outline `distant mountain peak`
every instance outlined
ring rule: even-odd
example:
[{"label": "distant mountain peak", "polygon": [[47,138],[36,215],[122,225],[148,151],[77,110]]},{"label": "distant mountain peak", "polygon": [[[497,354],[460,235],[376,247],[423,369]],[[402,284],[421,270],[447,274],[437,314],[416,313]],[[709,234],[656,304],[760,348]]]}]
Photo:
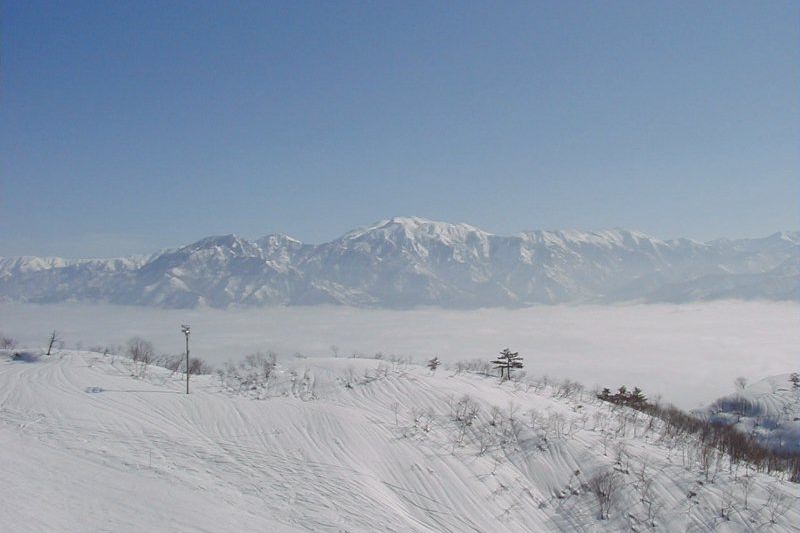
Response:
[{"label": "distant mountain peak", "polygon": [[528,231],[512,236],[493,235],[468,224],[455,224],[411,216],[396,216],[356,230],[325,244],[309,245],[283,234],[269,234],[253,242],[232,234],[207,237],[178,249],[163,251],[146,258],[103,260],[65,260],[57,258],[0,258],[0,299],[40,302],[79,300],[178,307],[194,306],[201,302],[211,306],[328,303],[393,307],[432,305],[451,307],[511,306],[567,302],[655,301],[677,302],[729,298],[797,300],[799,243],[796,232],[781,232],[759,239],[719,240],[701,244],[687,239],[661,240],[637,231],[620,228],[597,231],[566,230]]}]

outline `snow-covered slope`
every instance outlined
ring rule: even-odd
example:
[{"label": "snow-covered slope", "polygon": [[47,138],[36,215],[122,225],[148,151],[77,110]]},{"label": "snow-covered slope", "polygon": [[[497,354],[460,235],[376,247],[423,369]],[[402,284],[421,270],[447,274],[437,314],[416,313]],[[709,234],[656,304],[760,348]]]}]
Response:
[{"label": "snow-covered slope", "polygon": [[54,258],[0,258],[0,299],[31,302],[90,301],[174,307],[249,305],[292,305],[325,303],[390,307],[433,305],[448,307],[516,306],[540,303],[642,301],[680,302],[730,298],[783,300],[798,299],[800,239],[797,233],[778,233],[763,239],[722,240],[700,243],[686,239],[663,241],[640,233],[621,229],[597,232],[563,231],[533,231],[511,236],[494,235],[468,225],[398,217],[350,232],[330,242],[319,245],[304,244],[285,235],[270,235],[251,242],[233,235],[209,237],[178,249],[164,251],[147,258],[77,261]]},{"label": "snow-covered slope", "polygon": [[793,374],[785,374],[767,378],[749,385],[733,394],[720,398],[707,408],[698,411],[699,414],[715,422],[733,426],[740,430],[752,435],[765,445],[777,450],[800,451],[800,376],[796,377],[797,385],[792,380]]},{"label": "snow-covered slope", "polygon": [[[688,438],[660,438],[659,422],[624,408],[614,407],[574,388],[557,387],[540,381],[499,382],[494,378],[440,369],[436,372],[398,362],[352,359],[294,359],[276,368],[266,386],[226,387],[215,376],[193,377],[191,395],[182,394],[182,377],[151,366],[142,378],[130,359],[88,352],[66,351],[22,362],[0,356],[0,517],[8,531],[293,531],[369,532],[612,531],[653,529],[657,531],[794,531],[799,520],[797,485],[719,461],[704,472]],[[591,480],[603,472],[613,480],[607,519],[603,519]]]}]

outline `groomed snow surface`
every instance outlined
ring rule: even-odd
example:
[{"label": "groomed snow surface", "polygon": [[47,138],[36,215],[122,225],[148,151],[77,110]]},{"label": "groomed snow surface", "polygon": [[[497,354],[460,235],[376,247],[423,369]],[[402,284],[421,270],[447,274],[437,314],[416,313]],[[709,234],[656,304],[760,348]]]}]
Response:
[{"label": "groomed snow surface", "polygon": [[[434,375],[425,367],[368,359],[283,359],[265,388],[224,388],[217,376],[193,376],[191,395],[183,394],[183,376],[150,366],[146,371],[124,357],[81,351],[60,351],[53,355],[13,362],[6,352],[0,359],[0,525],[4,531],[271,531],[380,532],[557,531],[796,531],[798,485],[716,459],[704,473],[693,447],[659,439],[659,422],[648,431],[648,417],[594,400],[589,391],[558,395],[558,387],[531,380],[499,384],[497,378],[439,368]],[[608,519],[604,519],[589,481],[599,472],[614,473],[619,487],[612,493]],[[468,421],[476,405],[478,418]]]}]

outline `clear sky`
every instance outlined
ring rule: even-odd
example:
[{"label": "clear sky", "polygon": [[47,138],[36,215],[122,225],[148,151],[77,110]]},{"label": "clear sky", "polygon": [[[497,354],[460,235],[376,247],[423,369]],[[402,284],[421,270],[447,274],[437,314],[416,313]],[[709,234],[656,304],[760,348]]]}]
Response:
[{"label": "clear sky", "polygon": [[235,233],[250,238],[281,231],[308,242],[326,241],[352,228],[398,214],[472,224],[500,234],[535,229],[628,227],[663,237],[755,236],[800,227],[799,3],[793,1],[442,2],[50,2],[5,0],[2,6],[0,102],[0,255],[105,256],[147,252],[214,234]]}]

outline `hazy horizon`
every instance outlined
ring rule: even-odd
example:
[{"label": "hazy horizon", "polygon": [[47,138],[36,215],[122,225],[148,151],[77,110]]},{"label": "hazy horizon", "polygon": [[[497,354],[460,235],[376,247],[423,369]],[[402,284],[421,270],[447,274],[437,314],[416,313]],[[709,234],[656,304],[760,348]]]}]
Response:
[{"label": "hazy horizon", "polygon": [[342,358],[357,352],[371,358],[376,352],[409,356],[420,362],[435,355],[446,362],[478,358],[487,360],[507,346],[524,355],[528,373],[581,381],[588,386],[641,386],[650,395],[661,394],[664,399],[684,408],[697,407],[733,390],[733,380],[742,375],[752,382],[769,376],[796,371],[796,348],[800,343],[800,303],[719,301],[714,303],[626,305],[557,305],[510,309],[447,310],[431,308],[403,311],[321,306],[226,310],[204,309],[181,310],[89,304],[0,304],[1,331],[32,347],[42,346],[51,330],[57,329],[69,347],[120,344],[137,334],[153,341],[159,352],[174,354],[183,351],[182,322],[192,325],[192,353],[218,366],[228,360],[237,360],[251,352],[274,350],[285,358],[299,352],[307,356],[333,356],[331,345],[337,345]]}]

